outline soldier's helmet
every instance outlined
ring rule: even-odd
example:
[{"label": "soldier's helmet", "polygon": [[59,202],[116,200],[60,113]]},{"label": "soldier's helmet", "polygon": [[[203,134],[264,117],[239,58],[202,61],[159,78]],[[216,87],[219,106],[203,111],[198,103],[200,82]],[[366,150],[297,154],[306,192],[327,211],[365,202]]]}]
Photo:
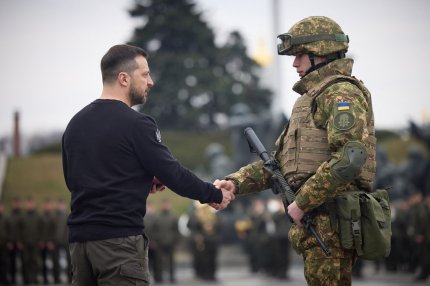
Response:
[{"label": "soldier's helmet", "polygon": [[333,54],[347,52],[348,48],[349,39],[338,24],[330,18],[322,16],[312,16],[304,19],[292,26],[288,32],[277,36],[280,41],[278,45],[278,54],[283,55],[313,54],[322,57]]}]

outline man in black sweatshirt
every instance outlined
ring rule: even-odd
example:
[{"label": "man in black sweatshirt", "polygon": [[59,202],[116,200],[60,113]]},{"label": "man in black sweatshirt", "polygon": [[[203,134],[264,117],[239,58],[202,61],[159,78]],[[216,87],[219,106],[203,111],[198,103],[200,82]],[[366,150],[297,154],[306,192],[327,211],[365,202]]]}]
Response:
[{"label": "man in black sweatshirt", "polygon": [[70,248],[73,277],[71,285],[148,285],[150,280],[147,253],[148,240],[145,235],[142,219],[146,211],[146,200],[149,193],[164,187],[153,183],[155,176],[165,185],[178,194],[205,203],[209,203],[217,209],[224,209],[235,196],[230,192],[215,188],[213,184],[202,181],[178,162],[162,142],[161,135],[156,123],[150,116],[135,111],[131,107],[145,102],[150,89],[154,84],[151,78],[146,52],[140,48],[127,45],[116,45],[109,49],[101,61],[103,87],[102,96],[85,107],[72,118],[64,133],[62,141],[63,167],[66,184],[71,193],[71,213],[68,219]]}]

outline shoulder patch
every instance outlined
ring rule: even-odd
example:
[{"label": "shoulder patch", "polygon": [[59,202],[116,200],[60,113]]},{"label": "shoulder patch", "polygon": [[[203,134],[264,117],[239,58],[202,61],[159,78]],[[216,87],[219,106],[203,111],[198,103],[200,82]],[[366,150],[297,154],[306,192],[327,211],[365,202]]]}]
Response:
[{"label": "shoulder patch", "polygon": [[155,133],[156,139],[160,144],[162,141],[161,133],[159,129],[157,129]]},{"label": "shoulder patch", "polygon": [[334,118],[334,127],[339,130],[343,131],[351,129],[355,124],[355,118],[353,114],[349,111],[341,111],[336,114]]}]

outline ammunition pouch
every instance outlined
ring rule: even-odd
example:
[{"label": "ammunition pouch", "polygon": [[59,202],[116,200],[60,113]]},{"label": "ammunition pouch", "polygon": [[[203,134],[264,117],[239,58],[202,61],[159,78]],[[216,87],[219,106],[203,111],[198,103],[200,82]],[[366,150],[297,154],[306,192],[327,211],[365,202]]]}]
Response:
[{"label": "ammunition pouch", "polygon": [[371,260],[383,258],[389,255],[391,247],[391,219],[389,201],[388,195],[386,190],[381,189],[370,193],[362,191],[356,192],[345,192],[336,196],[335,201],[337,211],[338,231],[342,247],[346,249],[355,249],[358,257]]}]

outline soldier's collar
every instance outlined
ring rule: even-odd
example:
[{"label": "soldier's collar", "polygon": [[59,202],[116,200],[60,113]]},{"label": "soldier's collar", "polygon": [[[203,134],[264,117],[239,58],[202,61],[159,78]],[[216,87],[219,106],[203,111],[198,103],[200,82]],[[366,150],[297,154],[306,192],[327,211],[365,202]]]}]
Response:
[{"label": "soldier's collar", "polygon": [[321,81],[330,76],[337,75],[342,75],[351,76],[352,72],[353,60],[349,58],[345,58],[343,59],[335,60],[320,68],[310,73],[304,77],[293,86],[293,90],[301,95],[306,93]]}]

